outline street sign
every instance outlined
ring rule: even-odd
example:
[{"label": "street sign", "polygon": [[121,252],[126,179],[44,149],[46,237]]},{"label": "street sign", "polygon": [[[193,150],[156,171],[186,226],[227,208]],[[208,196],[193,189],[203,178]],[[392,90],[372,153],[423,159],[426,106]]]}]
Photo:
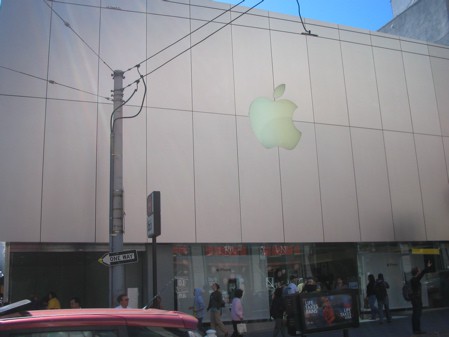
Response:
[{"label": "street sign", "polygon": [[148,238],[155,238],[161,234],[161,222],[160,195],[160,191],[154,191],[148,195],[147,200],[147,230]]},{"label": "street sign", "polygon": [[105,254],[100,258],[97,260],[101,263],[105,265],[110,266],[119,264],[123,264],[134,263],[138,262],[138,257],[137,250],[126,250],[128,251],[114,252],[110,252]]}]

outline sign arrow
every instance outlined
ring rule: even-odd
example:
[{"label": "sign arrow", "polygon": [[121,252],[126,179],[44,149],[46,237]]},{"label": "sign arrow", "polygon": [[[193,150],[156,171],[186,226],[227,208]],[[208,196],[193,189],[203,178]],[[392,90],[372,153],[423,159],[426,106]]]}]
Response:
[{"label": "sign arrow", "polygon": [[127,251],[105,253],[102,257],[98,259],[98,262],[102,263],[103,265],[110,266],[121,264],[135,263],[138,262],[138,257],[137,250],[125,250]]}]

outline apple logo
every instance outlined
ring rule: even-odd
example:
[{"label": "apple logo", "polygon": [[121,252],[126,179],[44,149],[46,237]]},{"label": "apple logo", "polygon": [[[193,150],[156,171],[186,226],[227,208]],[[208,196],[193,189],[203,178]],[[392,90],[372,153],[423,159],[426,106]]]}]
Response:
[{"label": "apple logo", "polygon": [[301,132],[294,126],[292,118],[297,105],[290,100],[282,99],[278,99],[285,93],[285,84],[281,84],[274,89],[273,95],[274,101],[264,97],[257,98],[250,104],[249,114],[251,126],[254,133],[257,138],[262,145],[267,148],[271,148],[276,146],[291,150],[295,148],[301,137]]}]

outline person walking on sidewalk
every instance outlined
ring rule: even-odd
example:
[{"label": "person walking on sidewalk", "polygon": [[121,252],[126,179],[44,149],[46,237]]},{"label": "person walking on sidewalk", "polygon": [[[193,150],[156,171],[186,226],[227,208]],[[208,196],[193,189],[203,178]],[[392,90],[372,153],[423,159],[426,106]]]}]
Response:
[{"label": "person walking on sidewalk", "polygon": [[286,337],[285,328],[283,320],[284,314],[286,308],[283,296],[283,288],[276,288],[273,297],[272,303],[270,309],[270,313],[271,317],[275,320],[275,324],[273,332],[272,337],[277,337],[278,334],[281,333],[282,337]]},{"label": "person walking on sidewalk", "polygon": [[193,316],[197,318],[198,322],[198,330],[204,335],[203,319],[204,317],[205,305],[202,293],[203,292],[201,288],[195,288],[194,291],[194,299],[193,306],[189,307],[193,312]]},{"label": "person walking on sidewalk", "polygon": [[235,296],[232,301],[231,306],[231,316],[233,328],[233,333],[230,337],[241,337],[242,335],[238,332],[237,325],[243,321],[243,308],[242,304],[241,299],[243,295],[243,290],[239,289],[235,289]]},{"label": "person walking on sidewalk", "polygon": [[388,323],[390,323],[392,319],[389,307],[389,300],[388,296],[387,289],[389,289],[389,284],[385,281],[382,273],[379,273],[375,285],[375,293],[378,305],[379,321],[380,324],[383,324],[384,310],[386,317]]},{"label": "person walking on sidewalk", "polygon": [[421,330],[421,325],[422,303],[422,293],[421,284],[420,280],[421,280],[425,273],[429,272],[432,264],[429,260],[425,269],[421,271],[417,266],[413,267],[411,271],[412,277],[410,281],[412,292],[411,298],[412,306],[412,328],[414,334],[425,334],[425,332]]},{"label": "person walking on sidewalk", "polygon": [[209,303],[206,311],[210,311],[210,318],[211,328],[218,332],[217,329],[219,329],[223,333],[225,337],[228,337],[229,334],[223,323],[221,319],[222,309],[225,305],[222,294],[219,289],[221,288],[217,283],[213,283],[211,287],[213,291],[210,295]]}]

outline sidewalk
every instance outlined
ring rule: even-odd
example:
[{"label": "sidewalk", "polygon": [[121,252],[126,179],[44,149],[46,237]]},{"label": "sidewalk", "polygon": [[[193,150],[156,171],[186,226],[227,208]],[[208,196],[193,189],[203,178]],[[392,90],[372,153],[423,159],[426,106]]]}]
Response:
[{"label": "sidewalk", "polygon": [[[411,325],[411,310],[405,312],[393,313],[393,321],[389,323],[380,324],[376,321],[368,320],[361,320],[359,328],[352,328],[348,329],[348,337],[409,337],[413,336]],[[440,309],[424,309],[421,320],[421,328],[428,333],[418,336],[422,337],[449,337],[449,308],[444,308]],[[274,325],[274,321],[267,321],[265,322],[253,322],[248,324],[248,332],[246,337],[272,337],[272,333]],[[308,336],[317,337],[338,337],[343,336],[343,330],[336,330],[306,335]],[[285,337],[289,337],[288,332]],[[279,333],[278,337],[282,337]]]}]

